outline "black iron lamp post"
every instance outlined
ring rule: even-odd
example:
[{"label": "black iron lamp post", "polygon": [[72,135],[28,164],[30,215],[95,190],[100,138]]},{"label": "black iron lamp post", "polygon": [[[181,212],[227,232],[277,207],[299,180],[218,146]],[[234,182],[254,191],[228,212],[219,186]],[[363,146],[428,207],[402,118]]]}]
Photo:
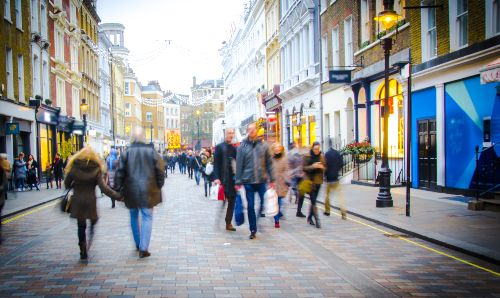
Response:
[{"label": "black iron lamp post", "polygon": [[[391,172],[388,161],[388,135],[389,131],[388,127],[389,107],[389,96],[390,91],[389,84],[389,72],[390,66],[389,64],[390,52],[392,48],[393,41],[391,37],[384,37],[381,41],[384,52],[384,63],[385,61],[384,75],[385,97],[382,111],[383,123],[383,135],[382,160],[381,169],[379,172],[379,191],[376,202],[376,207],[393,207],[393,202],[390,190],[390,184]],[[386,32],[395,25],[401,17],[393,9],[393,0],[384,0],[384,11],[380,12],[378,16],[375,19]]]},{"label": "black iron lamp post", "polygon": [[224,139],[225,138],[225,134],[226,124],[223,118],[221,125],[222,125],[223,135]]},{"label": "black iron lamp post", "polygon": [[198,141],[196,145],[196,150],[200,150],[201,149],[201,145],[200,130],[200,119],[201,111],[199,110],[196,111],[197,119],[197,129]]},{"label": "black iron lamp post", "polygon": [[153,144],[153,125],[151,122],[150,127],[150,143]]},{"label": "black iron lamp post", "polygon": [[83,134],[83,141],[86,142],[87,126],[87,112],[89,107],[87,103],[85,98],[82,98],[80,106],[80,108],[82,115],[83,122],[84,126],[82,134]]}]

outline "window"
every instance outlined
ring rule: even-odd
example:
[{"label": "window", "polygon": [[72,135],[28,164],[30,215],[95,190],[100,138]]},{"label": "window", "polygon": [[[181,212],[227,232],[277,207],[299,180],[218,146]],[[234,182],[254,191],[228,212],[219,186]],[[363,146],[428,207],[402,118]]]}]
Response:
[{"label": "window", "polygon": [[24,64],[23,57],[22,55],[18,55],[17,63],[18,69],[18,79],[18,100],[21,102],[25,102],[25,98],[24,79]]},{"label": "window", "polygon": [[125,94],[128,95],[130,94],[130,89],[129,82],[125,82]]},{"label": "window", "polygon": [[500,34],[500,0],[486,0],[486,38],[489,38],[497,35]]},{"label": "window", "polygon": [[39,32],[38,14],[37,3],[39,1],[35,0],[31,0],[30,2],[31,4],[30,8],[31,14],[31,31],[34,32]]},{"label": "window", "polygon": [[59,78],[57,78],[56,81],[56,98],[58,107],[62,108],[61,109],[61,113],[64,115],[66,115],[67,111],[66,110],[66,101],[65,86],[65,82],[63,79]]},{"label": "window", "polygon": [[77,20],[76,7],[73,2],[74,1],[70,0],[70,24],[74,25],[75,27],[77,24]]},{"label": "window", "polygon": [[338,27],[337,27],[332,30],[332,63],[333,69],[338,69],[338,67],[340,64],[339,45],[339,40]]},{"label": "window", "polygon": [[[422,14],[421,25],[423,34],[422,35],[422,60],[426,61],[436,57],[437,55],[437,42],[436,19],[436,8],[427,8],[422,10]],[[435,5],[435,1],[423,1],[421,5]]]},{"label": "window", "polygon": [[130,117],[131,115],[131,104],[129,103],[125,103],[125,115],[126,117]]},{"label": "window", "polygon": [[39,67],[40,63],[39,57],[37,55],[33,55],[33,88],[34,96],[39,95],[40,95],[40,88],[41,90],[40,81],[40,71]]},{"label": "window", "polygon": [[41,34],[43,39],[47,40],[49,39],[48,35],[47,20],[47,13],[46,6],[43,4],[41,4],[40,7],[40,11],[41,29]]},{"label": "window", "polygon": [[15,5],[16,23],[16,28],[22,30],[22,5],[21,0],[15,0]]},{"label": "window", "polygon": [[352,17],[348,17],[344,22],[344,45],[345,61],[344,66],[349,66],[353,65],[353,55],[352,34]]},{"label": "window", "polygon": [[56,55],[55,55],[57,60],[64,61],[64,35],[62,31],[56,27],[54,30],[55,30],[55,47]]},{"label": "window", "polygon": [[42,81],[43,93],[43,98],[45,99],[50,98],[50,94],[49,77],[49,69],[48,65],[49,65],[47,60],[43,60],[42,65],[42,77],[43,83]]},{"label": "window", "polygon": [[12,49],[8,48],[6,50],[6,65],[7,85],[7,97],[10,99],[14,99],[14,87],[13,68],[13,64]]},{"label": "window", "polygon": [[324,13],[327,9],[328,4],[327,6],[327,0],[321,0],[321,13]]},{"label": "window", "polygon": [[450,11],[449,15],[450,21],[450,49],[453,51],[461,48],[467,46],[468,40],[468,0],[452,0],[449,7]]},{"label": "window", "polygon": [[54,3],[54,5],[61,9],[61,10],[63,9],[62,0],[55,0]]},{"label": "window", "polygon": [[323,71],[322,77],[322,81],[324,81],[328,80],[328,71],[329,67],[328,62],[328,41],[326,36],[323,36],[322,39],[322,73]]},{"label": "window", "polygon": [[10,4],[10,0],[4,0],[4,18],[9,21],[11,21],[11,13]]},{"label": "window", "polygon": [[78,46],[74,40],[71,40],[71,70],[75,72],[78,72]]},{"label": "window", "polygon": [[360,15],[361,21],[361,45],[365,42],[370,40],[370,35],[369,24],[370,26],[369,9],[368,0],[361,0],[361,17]]},{"label": "window", "polygon": [[147,122],[151,122],[153,121],[153,117],[152,112],[146,112],[146,120]]},{"label": "window", "polygon": [[74,87],[72,87],[72,110],[73,114],[72,116],[78,119],[80,118],[80,111],[79,107],[80,103],[80,93],[78,88]]}]

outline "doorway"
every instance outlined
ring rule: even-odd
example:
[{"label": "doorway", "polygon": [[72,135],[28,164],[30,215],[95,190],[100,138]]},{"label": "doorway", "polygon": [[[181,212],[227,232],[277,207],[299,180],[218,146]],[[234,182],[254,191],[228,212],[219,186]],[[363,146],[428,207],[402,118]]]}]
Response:
[{"label": "doorway", "polygon": [[437,162],[436,139],[436,122],[435,118],[430,120],[422,120],[417,122],[418,130],[418,160],[419,182],[419,188],[436,189],[437,183]]}]

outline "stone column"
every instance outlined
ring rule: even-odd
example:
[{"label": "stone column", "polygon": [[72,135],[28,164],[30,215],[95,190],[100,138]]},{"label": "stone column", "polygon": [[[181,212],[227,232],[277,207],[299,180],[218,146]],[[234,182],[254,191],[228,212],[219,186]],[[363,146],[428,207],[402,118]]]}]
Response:
[{"label": "stone column", "polygon": [[437,186],[445,187],[446,185],[445,176],[446,178],[445,168],[446,164],[445,155],[445,131],[444,133],[445,125],[445,93],[444,84],[439,84],[435,86],[436,90],[436,134],[437,166]]}]

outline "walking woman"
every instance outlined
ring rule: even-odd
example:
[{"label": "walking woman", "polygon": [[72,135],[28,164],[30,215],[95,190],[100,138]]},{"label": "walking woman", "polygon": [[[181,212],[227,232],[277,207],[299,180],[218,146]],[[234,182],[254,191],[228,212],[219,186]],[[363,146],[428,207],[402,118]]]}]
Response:
[{"label": "walking woman", "polygon": [[61,189],[62,187],[61,183],[63,178],[64,164],[59,153],[56,153],[54,161],[52,166],[54,174],[54,176],[56,184],[56,189]]},{"label": "walking woman", "polygon": [[275,189],[278,196],[279,210],[278,214],[274,217],[275,223],[275,228],[280,228],[280,218],[283,217],[283,208],[284,198],[286,197],[290,183],[290,180],[288,160],[284,153],[284,147],[278,143],[274,143],[272,147],[273,149],[273,171],[275,179]]},{"label": "walking woman", "polygon": [[[115,185],[115,175],[119,165],[119,160],[118,153],[116,149],[112,149],[106,161],[107,165],[107,182],[108,186],[114,189]],[[112,206],[112,208],[115,208],[115,199],[111,198]]]},{"label": "walking woman", "polygon": [[[321,153],[320,142],[314,142],[311,149],[309,154],[304,157],[303,169],[306,175],[306,180],[311,186],[308,192],[310,197],[311,205],[310,211],[307,220],[309,224],[314,225],[318,228],[320,227],[319,219],[316,204],[317,197],[321,186],[323,182],[323,179],[325,167],[325,161],[324,157]],[[316,222],[312,221],[314,216],[315,221]]]},{"label": "walking woman", "polygon": [[26,164],[24,160],[24,153],[21,152],[18,157],[14,162],[14,169],[15,185],[18,191],[24,191],[25,189],[25,181],[27,173]]},{"label": "walking woman", "polygon": [[201,158],[203,170],[202,173],[204,181],[204,185],[205,197],[206,197],[210,194],[212,181],[213,179],[213,173],[206,174],[206,170],[208,165],[211,164],[213,168],[213,165],[214,161],[213,157],[211,153],[211,150],[212,149],[208,148],[201,154]]},{"label": "walking woman", "polygon": [[38,164],[34,158],[32,154],[30,154],[28,158],[27,167],[27,183],[30,189],[30,191],[33,190],[33,185],[39,192],[40,190],[38,186]]},{"label": "walking woman", "polygon": [[121,200],[120,194],[108,187],[104,181],[105,167],[98,155],[91,147],[85,147],[76,154],[67,165],[66,172],[66,177],[64,181],[66,188],[73,188],[73,195],[71,203],[71,217],[77,219],[79,245],[80,249],[80,258],[83,260],[87,259],[87,243],[86,234],[87,220],[90,220],[90,225],[89,246],[91,243],[94,232],[94,227],[98,219],[96,203],[96,195],[95,191],[96,185],[108,196],[116,200]]}]

